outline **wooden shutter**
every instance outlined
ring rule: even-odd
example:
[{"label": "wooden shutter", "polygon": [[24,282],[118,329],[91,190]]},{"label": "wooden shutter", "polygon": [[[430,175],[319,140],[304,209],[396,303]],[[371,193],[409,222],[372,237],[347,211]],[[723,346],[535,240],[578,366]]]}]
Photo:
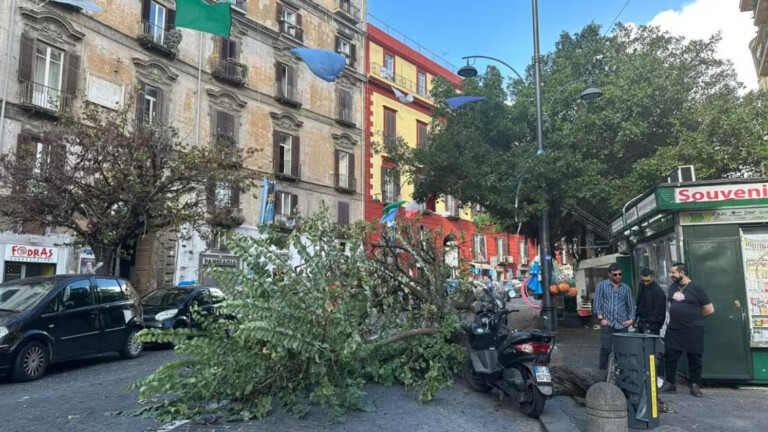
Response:
[{"label": "wooden shutter", "polygon": [[293,136],[292,140],[291,151],[292,152],[291,157],[291,176],[298,178],[300,173],[300,136]]},{"label": "wooden shutter", "polygon": [[277,92],[278,90],[279,92],[282,87],[282,74],[281,72],[282,64],[276,61],[275,66],[275,78],[278,88]]},{"label": "wooden shutter", "polygon": [[172,9],[166,9],[166,18],[165,27],[166,31],[175,28],[175,17],[176,11]]},{"label": "wooden shutter", "polygon": [[395,198],[399,200],[401,190],[400,181],[400,174],[399,170],[395,169],[393,171],[394,182],[395,192]]},{"label": "wooden shutter", "polygon": [[355,171],[355,160],[354,153],[348,153],[348,188],[353,191],[356,190],[356,180],[354,175]]},{"label": "wooden shutter", "polygon": [[344,119],[344,111],[345,107],[346,93],[343,89],[339,89],[337,93],[337,100],[338,118],[340,119]]},{"label": "wooden shutter", "polygon": [[142,20],[147,21],[151,20],[150,19],[150,12],[151,0],[143,0],[142,3]]},{"label": "wooden shutter", "polygon": [[219,57],[222,61],[229,58],[229,49],[230,47],[228,39],[221,37],[219,41]]},{"label": "wooden shutter", "polygon": [[298,196],[295,194],[291,194],[291,201],[290,216],[296,216],[298,212]]},{"label": "wooden shutter", "polygon": [[[282,209],[283,193],[278,191],[277,190],[274,194],[274,209],[273,213],[276,214],[282,214]],[[267,199],[269,198],[264,198]]]},{"label": "wooden shutter", "polygon": [[33,64],[35,53],[35,40],[23,34],[22,33],[20,44],[19,66],[18,73],[18,80],[30,82],[32,81]]},{"label": "wooden shutter", "polygon": [[158,87],[156,87],[157,100],[155,106],[155,116],[154,116],[156,124],[160,124],[164,120],[163,115],[164,117],[164,109],[163,109],[165,102],[164,97],[164,93],[162,89]]},{"label": "wooden shutter", "polygon": [[354,44],[350,44],[350,66],[353,67],[355,66],[357,56],[356,53],[356,45]]},{"label": "wooden shutter", "polygon": [[222,111],[216,111],[216,119],[217,135],[223,135],[229,138],[234,141],[234,117],[232,114]]},{"label": "wooden shutter", "polygon": [[238,42],[230,39],[229,42],[229,58],[235,60],[237,60],[239,56],[239,49]]},{"label": "wooden shutter", "polygon": [[345,95],[344,104],[345,102],[345,109],[348,111],[349,115],[349,120],[352,120],[353,106],[353,100],[352,93],[347,91],[344,91]]},{"label": "wooden shutter", "polygon": [[[303,19],[302,18],[302,14],[301,14],[297,12],[296,15],[296,26],[300,29],[302,29],[303,28],[302,23]],[[297,36],[300,40],[303,38],[303,34],[301,32],[297,32]]]},{"label": "wooden shutter", "polygon": [[230,185],[231,195],[230,200],[230,204],[231,208],[239,208],[240,206],[240,187],[234,185]]},{"label": "wooden shutter", "polygon": [[136,117],[139,122],[143,122],[144,118],[145,105],[145,101],[144,94],[146,85],[142,82],[138,82],[138,88],[136,96]]},{"label": "wooden shutter", "polygon": [[293,100],[297,99],[295,94],[296,90],[296,79],[294,67],[290,66],[286,66],[287,68],[287,72],[288,84],[291,88],[286,96]]},{"label": "wooden shutter", "polygon": [[338,203],[337,217],[339,225],[349,225],[350,219],[349,203],[340,201]]},{"label": "wooden shutter", "polygon": [[[69,96],[75,98],[77,91],[78,77],[78,73],[80,66],[80,56],[75,54],[66,53],[67,60],[66,62],[67,66],[66,71],[66,86],[65,93]],[[65,105],[64,108],[68,108]]]},{"label": "wooden shutter", "polygon": [[340,152],[337,148],[337,150],[334,150],[335,174],[335,187],[339,187],[340,185]]},{"label": "wooden shutter", "polygon": [[283,28],[280,25],[283,19],[283,6],[281,3],[277,3],[276,8],[276,22],[278,22],[279,27]]},{"label": "wooden shutter", "polygon": [[339,36],[335,36],[335,52],[339,53],[340,51],[340,44],[341,40]]},{"label": "wooden shutter", "polygon": [[273,131],[273,171],[277,174],[279,171],[280,166],[282,161],[280,155],[280,143],[281,133],[277,131]]}]

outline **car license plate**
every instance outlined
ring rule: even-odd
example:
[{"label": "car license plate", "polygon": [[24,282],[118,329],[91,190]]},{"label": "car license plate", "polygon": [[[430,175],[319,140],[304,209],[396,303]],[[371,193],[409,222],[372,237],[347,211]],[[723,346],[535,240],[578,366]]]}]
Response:
[{"label": "car license plate", "polygon": [[534,370],[535,376],[537,382],[551,382],[551,378],[550,371],[548,366],[534,366]]}]

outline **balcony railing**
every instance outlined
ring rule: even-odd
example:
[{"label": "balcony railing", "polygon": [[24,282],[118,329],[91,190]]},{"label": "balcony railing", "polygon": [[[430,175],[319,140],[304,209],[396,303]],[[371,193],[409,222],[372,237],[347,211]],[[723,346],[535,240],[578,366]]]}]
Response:
[{"label": "balcony railing", "polygon": [[337,115],[336,121],[343,125],[350,126],[354,127],[356,124],[352,110],[346,109],[339,109]]},{"label": "balcony railing", "polygon": [[280,31],[281,33],[289,36],[295,40],[303,42],[303,32],[302,28],[294,24],[284,20],[280,20],[279,23]]},{"label": "balcony railing", "polygon": [[277,82],[275,90],[275,99],[279,102],[296,107],[300,107],[302,104],[301,100],[302,92],[298,89],[291,85],[285,85],[281,82]]},{"label": "balcony railing", "polygon": [[361,13],[360,9],[353,5],[351,0],[337,0],[336,14],[356,24],[361,21]]},{"label": "balcony railing", "polygon": [[226,2],[230,3],[233,7],[241,10],[244,11],[246,10],[246,0],[218,0],[218,2]]},{"label": "balcony railing", "polygon": [[234,228],[242,225],[245,221],[243,209],[235,206],[227,207],[217,207],[215,206],[209,211],[208,222],[211,226],[222,228]]},{"label": "balcony railing", "polygon": [[390,192],[384,191],[382,194],[382,202],[386,204],[395,202],[400,200],[400,198],[399,194],[395,194],[394,192]]},{"label": "balcony railing", "polygon": [[276,176],[286,179],[293,180],[299,180],[301,176],[301,166],[299,162],[288,162],[284,160],[280,159],[273,159],[273,171]]},{"label": "balcony railing", "polygon": [[66,112],[70,110],[72,102],[72,96],[64,93],[63,91],[34,82],[25,81],[21,83],[21,103],[27,106],[44,110],[48,112]]},{"label": "balcony railing", "polygon": [[146,48],[154,50],[168,57],[175,58],[178,54],[178,47],[182,38],[182,34],[180,30],[176,29],[166,29],[165,26],[159,25],[149,21],[144,20],[139,23],[139,29],[137,38],[140,44]]},{"label": "balcony railing", "polygon": [[247,67],[244,65],[232,59],[219,59],[217,66],[212,72],[213,76],[222,81],[230,82],[230,83],[241,86],[246,84],[247,78]]},{"label": "balcony railing", "polygon": [[336,173],[334,176],[334,180],[336,188],[341,190],[348,191],[354,191],[356,188],[356,180],[354,176],[346,174],[340,174]]},{"label": "balcony railing", "polygon": [[432,97],[425,88],[424,91],[420,92],[416,82],[402,75],[390,71],[385,67],[378,63],[371,63],[371,74],[378,77],[393,83],[407,92],[431,101]]},{"label": "balcony railing", "polygon": [[768,62],[766,58],[766,50],[768,47],[768,30],[761,30],[755,38],[751,41],[750,46],[752,50],[753,59],[758,77],[768,76]]}]

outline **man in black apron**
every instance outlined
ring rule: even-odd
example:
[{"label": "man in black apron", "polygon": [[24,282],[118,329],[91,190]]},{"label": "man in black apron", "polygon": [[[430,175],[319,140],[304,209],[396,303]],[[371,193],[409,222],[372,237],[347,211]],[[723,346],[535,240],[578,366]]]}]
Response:
[{"label": "man in black apron", "polygon": [[689,368],[690,386],[691,395],[701,398],[700,381],[703,366],[702,357],[704,342],[704,318],[714,313],[714,308],[704,288],[689,279],[687,266],[681,262],[672,265],[670,276],[673,282],[669,289],[668,297],[670,318],[665,335],[665,383],[659,392],[676,392],[675,383],[677,364],[684,351],[687,355]]},{"label": "man in black apron", "polygon": [[[655,335],[660,335],[660,331],[664,325],[666,318],[667,295],[655,280],[655,273],[650,268],[644,268],[641,272],[641,283],[638,290],[638,295],[636,303],[636,317],[635,321],[638,333],[643,333]],[[659,379],[664,376],[663,358],[663,354],[656,354],[656,375]]]}]

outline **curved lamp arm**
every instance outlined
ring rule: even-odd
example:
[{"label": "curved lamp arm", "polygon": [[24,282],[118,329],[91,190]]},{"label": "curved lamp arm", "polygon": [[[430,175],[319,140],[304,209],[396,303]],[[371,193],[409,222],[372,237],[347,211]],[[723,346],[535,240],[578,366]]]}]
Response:
[{"label": "curved lamp arm", "polygon": [[[552,115],[551,114],[552,106],[554,102],[562,91],[567,88],[573,84],[577,83],[577,82],[590,80],[591,82],[591,78],[581,78],[572,81],[566,84],[557,90],[557,91],[549,104],[547,112],[547,114],[550,120],[551,123],[552,119]],[[549,126],[549,127],[551,131],[551,126]]]},{"label": "curved lamp arm", "polygon": [[525,81],[523,77],[511,66],[505,62],[499,59],[492,57],[480,55],[470,55],[472,56],[468,56],[462,57],[462,60],[481,58],[495,61],[502,64],[507,67],[515,73],[520,80]]}]

